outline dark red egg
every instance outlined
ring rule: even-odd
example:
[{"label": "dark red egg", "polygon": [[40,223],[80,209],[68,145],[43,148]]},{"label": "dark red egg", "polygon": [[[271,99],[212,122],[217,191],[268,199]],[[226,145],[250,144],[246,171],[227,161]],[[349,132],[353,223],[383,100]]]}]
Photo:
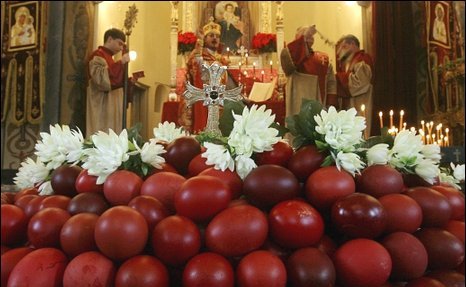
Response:
[{"label": "dark red egg", "polygon": [[454,220],[463,220],[464,222],[465,210],[465,198],[464,193],[452,187],[441,186],[437,185],[438,186],[432,186],[431,188],[439,192],[446,197],[449,203],[452,210],[451,219]]},{"label": "dark red egg", "polygon": [[64,195],[69,197],[73,197],[78,193],[75,187],[75,183],[77,178],[82,170],[82,168],[75,165],[64,164],[54,170],[51,175],[51,185],[53,190],[55,194],[60,195]]},{"label": "dark red egg", "polygon": [[315,171],[320,168],[325,158],[324,154],[318,151],[317,147],[313,145],[308,145],[302,147],[295,152],[290,159],[288,163],[288,168],[297,178],[301,182],[306,182],[307,178]]},{"label": "dark red egg", "polygon": [[421,208],[423,213],[422,227],[441,227],[445,225],[450,219],[452,210],[447,198],[439,192],[427,187],[415,187],[408,189],[405,193],[406,195],[414,199],[418,203]]},{"label": "dark red egg", "polygon": [[422,221],[422,210],[418,203],[415,200],[408,196],[403,194],[389,194],[379,198],[379,201],[383,206],[385,210],[387,221],[386,219],[386,224],[385,233],[390,233],[400,231],[411,233],[415,232],[421,225]]},{"label": "dark red egg", "polygon": [[29,187],[31,188],[26,188],[19,191],[20,192],[15,193],[14,200],[15,204],[17,203],[15,202],[23,196],[28,195],[38,195],[38,191],[37,188],[33,187]]},{"label": "dark red egg", "polygon": [[198,174],[207,169],[213,167],[213,165],[207,165],[206,162],[207,159],[203,157],[201,152],[200,154],[196,155],[190,162],[188,166],[188,176],[190,177],[198,175]]},{"label": "dark red egg", "polygon": [[389,194],[398,193],[402,193],[404,186],[403,179],[401,173],[395,169],[387,165],[373,165],[364,169],[361,174],[357,182],[357,191],[359,192],[368,194],[376,198]]},{"label": "dark red egg", "polygon": [[220,286],[231,287],[235,286],[234,281],[235,273],[229,261],[222,256],[218,254],[210,252],[204,252],[206,253],[201,253],[195,256],[188,261],[183,271],[183,286],[187,287],[204,286]]},{"label": "dark red egg", "polygon": [[3,245],[12,246],[24,243],[27,238],[27,233],[28,219],[24,211],[19,207],[15,205],[11,204],[2,204],[1,207],[1,244]]},{"label": "dark red egg", "polygon": [[193,137],[185,136],[176,139],[167,146],[166,151],[167,151],[164,155],[167,163],[171,165],[182,175],[188,175],[188,168],[189,164],[194,157],[201,153],[201,148],[200,143]]},{"label": "dark red egg", "polygon": [[465,222],[463,221],[454,220],[450,220],[447,224],[443,229],[444,229],[454,235],[463,242],[464,245],[465,241]]},{"label": "dark red egg", "polygon": [[152,233],[152,248],[156,257],[160,259],[163,263],[174,266],[179,266],[185,264],[188,260],[199,252],[201,245],[201,237],[199,229],[193,221],[185,217],[177,215],[173,215],[165,218],[156,225]]},{"label": "dark red egg", "polygon": [[98,215],[91,213],[81,213],[73,216],[65,222],[60,232],[60,245],[62,249],[68,256],[73,257],[85,252],[90,251],[97,251],[97,246],[95,240],[95,234],[94,232],[96,223],[99,217]]},{"label": "dark red egg", "polygon": [[30,244],[36,248],[51,247],[60,247],[60,233],[61,229],[67,220],[71,217],[69,213],[62,209],[53,207],[49,207],[42,210],[33,215],[30,220],[28,225],[28,229],[27,233]]},{"label": "dark red egg", "polygon": [[139,255],[128,259],[121,265],[116,274],[115,279],[115,287],[132,287],[136,286],[141,287],[169,287],[169,274],[167,268],[155,257],[148,255]]},{"label": "dark red egg", "polygon": [[3,254],[2,253],[1,260],[1,286],[7,286],[8,279],[11,273],[11,272],[18,262],[25,256],[34,250],[35,249],[33,249],[29,247],[18,247],[20,248],[16,248],[9,250]]},{"label": "dark red egg", "polygon": [[141,195],[132,199],[128,204],[128,206],[136,210],[143,215],[148,225],[149,234],[151,233],[156,224],[169,215],[168,211],[161,202],[157,199],[153,197],[145,195]]},{"label": "dark red egg", "polygon": [[465,285],[465,278],[464,274],[451,270],[437,270],[426,274],[426,276],[437,280],[442,283],[446,286],[451,287],[464,287]]},{"label": "dark red egg", "polygon": [[382,245],[386,248],[390,255],[392,260],[392,268],[391,279],[399,281],[408,281],[422,276],[426,270],[428,262],[428,257],[427,252],[423,244],[414,236],[405,232],[396,232],[388,235],[381,241]]},{"label": "dark red egg", "polygon": [[252,204],[262,208],[268,209],[280,202],[283,201],[295,198],[299,195],[301,188],[298,180],[289,170],[281,166],[275,165],[261,165],[251,171],[244,180],[243,187],[243,193]]},{"label": "dark red egg", "polygon": [[66,211],[68,208],[71,198],[67,196],[61,195],[49,195],[51,196],[47,196],[44,200],[43,199],[39,207],[39,210],[41,210],[48,207],[54,207],[62,209]]},{"label": "dark red egg", "polygon": [[97,215],[100,215],[110,207],[110,205],[101,193],[93,193],[87,192],[79,194],[72,198],[68,206],[68,212],[73,215],[80,213],[93,213]]},{"label": "dark red egg", "polygon": [[386,214],[383,205],[375,198],[367,194],[359,193],[354,193],[339,199],[333,204],[331,211],[331,220],[337,230],[351,238],[356,238],[360,237],[365,238],[374,238],[382,234],[385,229],[386,223]]},{"label": "dark red egg", "polygon": [[414,233],[414,234],[423,244],[426,249],[428,256],[428,267],[433,270],[450,269],[456,268],[464,260],[465,250],[463,242],[455,236],[449,232],[439,228],[422,228]]},{"label": "dark red egg", "polygon": [[286,266],[287,270],[287,274],[292,285],[296,287],[305,287],[310,286],[319,287],[334,286],[336,278],[335,268],[331,259],[323,252],[316,248],[302,248],[297,250],[288,258]]}]

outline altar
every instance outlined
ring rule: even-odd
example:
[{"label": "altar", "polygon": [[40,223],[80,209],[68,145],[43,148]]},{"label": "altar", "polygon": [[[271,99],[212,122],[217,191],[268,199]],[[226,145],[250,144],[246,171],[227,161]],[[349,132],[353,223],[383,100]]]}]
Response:
[{"label": "altar", "polygon": [[[235,86],[243,85],[242,94],[248,106],[255,104],[260,106],[265,105],[267,109],[271,109],[276,116],[275,121],[281,125],[285,124],[286,111],[284,97],[284,88],[277,85],[278,71],[271,65],[267,68],[263,67],[262,63],[254,62],[246,64],[242,64],[238,61],[236,65],[229,65],[227,71]],[[163,103],[161,121],[175,122],[178,125],[181,112],[181,100],[183,92],[186,90],[186,68],[178,68],[176,72],[176,98],[169,98],[169,100]],[[251,91],[256,83],[265,84],[269,83],[271,88],[270,97],[265,100],[256,101],[250,99]],[[260,94],[266,91],[259,91]]]}]

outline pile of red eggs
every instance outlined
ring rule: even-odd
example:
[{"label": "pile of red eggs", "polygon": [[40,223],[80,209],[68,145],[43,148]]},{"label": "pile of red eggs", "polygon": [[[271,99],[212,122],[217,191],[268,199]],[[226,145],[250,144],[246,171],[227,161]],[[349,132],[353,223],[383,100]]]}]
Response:
[{"label": "pile of red eggs", "polygon": [[52,172],[52,186],[56,195],[38,196],[35,187],[15,193],[2,193],[1,218],[1,286],[37,287],[68,286],[264,286],[424,286],[464,286],[464,243],[465,237],[464,214],[465,200],[462,192],[446,185],[424,186],[421,181],[414,181],[388,166],[370,166],[355,178],[335,167],[320,167],[324,157],[314,146],[306,146],[294,152],[286,142],[278,142],[273,150],[254,156],[258,166],[242,181],[235,172],[214,170],[201,156],[201,146],[192,137],[182,137],[168,145],[164,168],[144,178],[125,170],[118,170],[109,176],[103,185],[95,185],[96,178],[79,167],[65,165]]}]

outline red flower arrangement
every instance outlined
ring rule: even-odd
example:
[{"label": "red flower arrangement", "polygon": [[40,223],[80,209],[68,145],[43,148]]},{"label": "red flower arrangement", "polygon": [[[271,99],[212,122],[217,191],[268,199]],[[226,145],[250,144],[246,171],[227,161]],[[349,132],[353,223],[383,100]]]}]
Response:
[{"label": "red flower arrangement", "polygon": [[194,48],[197,40],[197,36],[192,32],[188,32],[182,33],[180,30],[178,33],[178,54],[183,54],[187,52],[191,52]]},{"label": "red flower arrangement", "polygon": [[260,32],[255,35],[254,36],[252,40],[252,45],[253,49],[257,49],[260,53],[263,53],[276,52],[276,34],[266,33],[260,33]]}]

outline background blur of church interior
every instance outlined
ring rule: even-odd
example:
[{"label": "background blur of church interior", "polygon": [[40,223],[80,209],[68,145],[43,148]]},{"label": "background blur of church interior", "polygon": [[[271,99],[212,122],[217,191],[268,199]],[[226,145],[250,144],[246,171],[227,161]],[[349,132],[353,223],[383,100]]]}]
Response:
[{"label": "background blur of church interior", "polygon": [[[438,142],[442,147],[444,162],[464,163],[464,1],[409,1],[405,2],[347,1],[320,2],[316,1],[135,1],[1,1],[2,56],[1,89],[2,108],[1,147],[2,183],[11,184],[14,175],[23,160],[32,154],[40,132],[49,130],[49,126],[57,123],[78,127],[85,134],[86,73],[85,66],[87,57],[102,41],[104,32],[111,27],[119,28],[126,32],[128,48],[137,52],[137,58],[128,65],[128,74],[143,70],[145,76],[139,79],[133,90],[127,111],[126,126],[130,127],[138,123],[142,124],[141,137],[149,139],[155,126],[164,121],[178,122],[179,101],[185,88],[187,52],[179,52],[179,39],[188,32],[196,34],[213,17],[217,22],[227,2],[231,3],[235,12],[232,21],[225,24],[241,30],[241,37],[232,39],[226,33],[224,41],[229,41],[223,52],[231,61],[228,68],[237,81],[245,85],[243,95],[248,98],[255,83],[271,83],[269,97],[256,100],[274,111],[277,121],[283,124],[285,115],[285,76],[280,65],[280,50],[295,38],[296,27],[315,24],[317,29],[313,49],[329,54],[331,64],[335,66],[335,43],[343,34],[353,34],[360,39],[362,48],[374,59],[374,96],[371,135],[381,134],[379,123],[393,117],[397,126],[419,130],[427,125],[426,132],[441,133],[443,141]],[[26,7],[32,17],[31,42],[14,43],[10,36],[14,28],[15,12]],[[446,39],[437,40],[432,35],[436,4],[445,9]],[[261,35],[272,35],[276,41],[276,50],[268,51],[254,46],[253,39]],[[130,6],[137,9],[137,19],[130,32],[124,26]]]}]

